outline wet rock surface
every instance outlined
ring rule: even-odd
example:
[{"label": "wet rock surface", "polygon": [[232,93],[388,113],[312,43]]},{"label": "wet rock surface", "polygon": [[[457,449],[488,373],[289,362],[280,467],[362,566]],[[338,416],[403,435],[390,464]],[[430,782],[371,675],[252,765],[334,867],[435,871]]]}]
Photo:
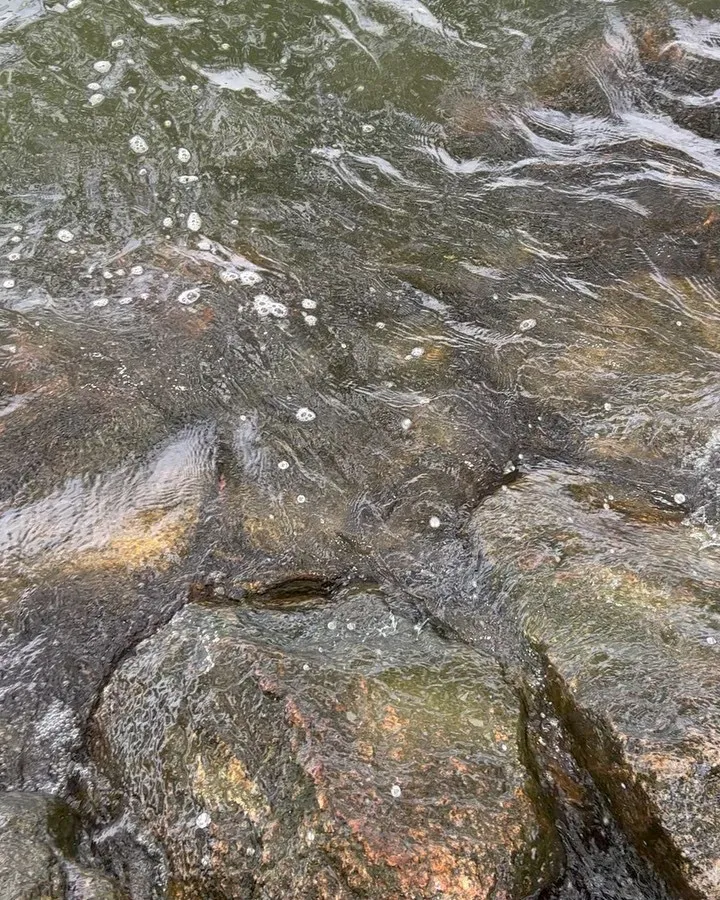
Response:
[{"label": "wet rock surface", "polygon": [[651,523],[627,514],[627,499],[605,490],[600,510],[588,503],[594,487],[592,476],[578,471],[551,469],[530,474],[485,502],[472,519],[475,538],[492,569],[489,575],[498,601],[517,619],[518,628],[543,657],[556,715],[565,723],[573,756],[593,776],[639,853],[652,861],[679,897],[720,897],[720,783],[717,752],[720,721],[720,675],[718,599],[720,564],[716,546],[708,545],[706,530],[684,522]]},{"label": "wet rock surface", "polygon": [[103,779],[95,801],[106,824],[96,839],[113,865],[119,860],[116,832],[132,829],[156,846],[163,859],[171,896],[284,896],[463,897],[526,896],[555,879],[562,854],[554,834],[537,816],[527,790],[531,787],[518,755],[518,710],[496,662],[485,654],[445,641],[409,605],[391,604],[379,590],[358,586],[339,590],[315,609],[297,608],[297,596],[285,610],[190,604],[121,666],[105,690],[94,721],[93,756]]}]

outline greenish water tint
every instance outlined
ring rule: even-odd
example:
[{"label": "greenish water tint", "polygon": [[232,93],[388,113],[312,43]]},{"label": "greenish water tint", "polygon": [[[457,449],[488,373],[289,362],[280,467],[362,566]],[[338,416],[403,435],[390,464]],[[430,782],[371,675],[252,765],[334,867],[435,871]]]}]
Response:
[{"label": "greenish water tint", "polygon": [[[473,620],[478,644],[512,667],[524,653],[501,605],[489,601],[468,523],[486,497],[548,465],[583,473],[576,501],[620,520],[611,552],[652,555],[654,576],[676,585],[681,570],[710,605],[718,595],[714,558],[673,557],[665,530],[682,524],[693,547],[715,554],[720,491],[720,19],[713,3],[360,0],[169,2],[6,0],[0,10],[0,588],[5,708],[0,714],[0,782],[7,787],[67,793],[87,752],[85,725],[122,654],[170,617],[195,583],[213,582],[235,599],[283,579],[367,579],[391,596],[411,598],[427,621],[460,629]],[[587,540],[587,565],[607,565],[605,545]],[[551,558],[558,539],[541,534],[537,559]],[[715,618],[704,610],[701,637],[714,640]],[[497,503],[501,544],[507,508]]]}]

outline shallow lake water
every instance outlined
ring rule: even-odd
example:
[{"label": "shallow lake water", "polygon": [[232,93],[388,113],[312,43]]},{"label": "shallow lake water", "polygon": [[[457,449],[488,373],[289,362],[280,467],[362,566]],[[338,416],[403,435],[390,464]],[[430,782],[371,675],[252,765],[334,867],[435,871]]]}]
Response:
[{"label": "shallow lake water", "polygon": [[[0,782],[6,789],[61,797],[82,820],[84,865],[112,874],[131,898],[196,896],[173,885],[173,860],[122,876],[125,845],[98,850],[119,813],[102,795],[104,757],[93,743],[118,666],[190,604],[241,609],[238,631],[293,657],[330,653],[339,673],[388,678],[389,696],[406,696],[386,672],[429,664],[427,693],[454,689],[453,710],[470,701],[436,660],[444,653],[474,653],[499,669],[495,710],[523,708],[518,766],[534,777],[560,849],[545,884],[516,881],[513,896],[610,897],[720,896],[720,875],[695,882],[679,862],[663,870],[664,849],[646,852],[590,758],[541,734],[562,703],[544,688],[547,664],[571,685],[586,660],[612,721],[628,695],[601,679],[649,685],[627,701],[627,722],[652,721],[653,738],[720,733],[720,711],[700,720],[660,684],[687,684],[694,703],[717,703],[720,570],[720,18],[713,2],[390,0],[170,0],[166,3],[6,0],[0,9]],[[609,583],[632,590],[634,606],[623,621],[594,615]],[[403,632],[405,618],[419,639],[427,627],[448,650],[400,639],[378,664],[373,641]],[[354,619],[323,619],[328,604],[351,610],[351,585],[371,585],[386,606],[363,599]],[[582,803],[536,773],[561,761],[586,793]],[[553,591],[578,585],[562,614],[531,610],[551,579]],[[283,896],[278,884],[261,894],[243,883],[236,891],[217,885],[212,896]],[[376,896],[439,896],[438,890],[404,886]],[[102,744],[129,758],[131,738],[118,732]],[[492,896],[484,887],[465,894],[443,882],[446,897]],[[707,874],[695,844],[677,851]],[[301,690],[331,695],[335,675]],[[324,647],[339,622],[348,645]],[[160,741],[150,710],[134,712]],[[210,626],[187,615],[200,643]]]}]

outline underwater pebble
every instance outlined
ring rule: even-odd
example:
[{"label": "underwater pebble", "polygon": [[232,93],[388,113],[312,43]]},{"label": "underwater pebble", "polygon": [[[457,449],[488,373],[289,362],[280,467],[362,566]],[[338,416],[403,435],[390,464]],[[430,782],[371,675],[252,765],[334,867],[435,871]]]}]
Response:
[{"label": "underwater pebble", "polygon": [[316,415],[310,408],[302,407],[297,410],[295,415],[297,420],[301,422],[307,423],[312,421],[316,419]]},{"label": "underwater pebble", "polygon": [[434,516],[430,518],[429,523],[430,527],[434,529],[438,529],[440,527],[441,523],[440,519],[438,517]]},{"label": "underwater pebble", "polygon": [[62,242],[67,243],[71,242],[74,238],[74,234],[67,229],[60,229],[57,233],[56,238]]},{"label": "underwater pebble", "polygon": [[15,280],[13,279],[6,279],[3,283],[3,288],[8,289],[12,289],[15,285]]},{"label": "underwater pebble", "polygon": [[674,502],[678,505],[683,505],[686,501],[686,496],[678,491],[673,497]]},{"label": "underwater pebble", "polygon": [[106,99],[104,94],[100,93],[95,93],[90,96],[88,101],[90,106],[98,106]]},{"label": "underwater pebble", "polygon": [[306,310],[315,310],[317,307],[317,302],[309,298],[306,298],[301,301],[301,306]]},{"label": "underwater pebble", "polygon": [[202,220],[200,216],[197,212],[193,211],[188,215],[186,223],[188,230],[195,232],[199,231],[202,226]]},{"label": "underwater pebble", "polygon": [[204,829],[208,827],[211,823],[211,816],[206,812],[202,812],[197,816],[196,820],[196,824],[198,828]]},{"label": "underwater pebble", "polygon": [[397,799],[401,797],[402,793],[401,787],[397,784],[393,784],[390,792],[393,797]]},{"label": "underwater pebble", "polygon": [[139,155],[146,154],[149,148],[147,143],[143,137],[136,134],[131,137],[129,141],[129,146],[132,151]]},{"label": "underwater pebble", "polygon": [[193,305],[200,297],[200,290],[193,288],[183,291],[177,298],[178,302],[184,305]]},{"label": "underwater pebble", "polygon": [[190,161],[191,157],[190,151],[186,148],[180,147],[177,152],[177,157],[180,163],[186,163]]},{"label": "underwater pebble", "polygon": [[102,297],[92,301],[92,305],[98,308],[102,308],[108,305],[109,301],[108,297]]},{"label": "underwater pebble", "polygon": [[523,332],[531,330],[537,326],[537,322],[534,318],[529,318],[522,321],[519,326],[519,331]]},{"label": "underwater pebble", "polygon": [[112,62],[105,60],[98,60],[93,65],[93,69],[97,72],[101,74],[106,74],[110,71],[112,67]]}]

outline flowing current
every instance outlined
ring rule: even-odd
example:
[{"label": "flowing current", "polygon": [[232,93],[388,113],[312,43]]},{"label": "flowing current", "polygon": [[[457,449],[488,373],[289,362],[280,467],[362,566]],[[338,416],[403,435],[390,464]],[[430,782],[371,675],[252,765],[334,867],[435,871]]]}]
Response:
[{"label": "flowing current", "polygon": [[[720,692],[720,477],[720,13],[707,0],[495,0],[166,0],[0,0],[0,785],[18,802],[59,802],[79,836],[41,890],[29,875],[0,876],[1,898],[454,897],[720,898]],[[246,779],[220,791],[202,738],[156,773],[152,761],[188,737],[251,718],[261,706],[210,677],[236,662],[237,690],[247,676],[288,703],[284,728],[317,727],[320,765],[292,756],[307,782],[329,771],[332,823],[286,855],[299,887],[273,861],[270,819],[300,802],[262,792],[268,754],[223,731],[212,746],[232,749]],[[478,784],[442,788],[461,805],[485,782],[502,811],[526,796],[511,822],[486,814],[470,839],[458,823],[493,804],[481,799],[446,822],[440,793],[413,806],[413,819],[378,819],[403,850],[373,844],[348,772],[368,745],[377,749],[370,767],[395,811],[413,803],[413,787],[477,764]],[[317,724],[346,679],[354,702],[379,679],[388,704],[408,709],[435,771],[403,744],[381,763],[371,713],[349,703],[337,744]],[[362,834],[363,865],[323,844],[324,864],[299,863],[341,821]],[[0,805],[0,856],[35,858],[2,837],[26,833]],[[242,810],[257,843],[218,822],[229,803]],[[390,869],[432,873],[384,883],[384,852]],[[242,863],[217,862],[220,846],[241,847]],[[618,746],[610,752],[594,730],[602,720]],[[86,885],[107,878],[114,895]]]}]

